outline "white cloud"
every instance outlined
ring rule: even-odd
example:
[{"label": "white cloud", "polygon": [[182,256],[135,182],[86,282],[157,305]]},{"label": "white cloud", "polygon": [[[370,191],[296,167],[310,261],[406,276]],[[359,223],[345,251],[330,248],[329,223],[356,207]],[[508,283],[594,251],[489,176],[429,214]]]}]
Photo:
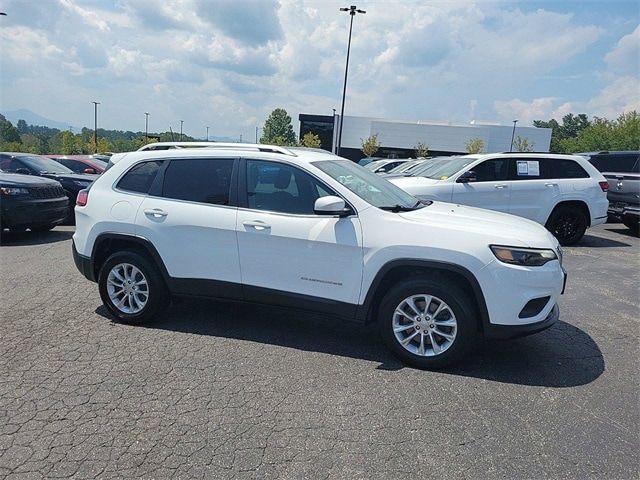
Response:
[{"label": "white cloud", "polygon": [[616,74],[623,74],[640,75],[640,25],[631,33],[624,36],[619,40],[614,48],[605,57],[605,61],[607,62],[609,71]]}]

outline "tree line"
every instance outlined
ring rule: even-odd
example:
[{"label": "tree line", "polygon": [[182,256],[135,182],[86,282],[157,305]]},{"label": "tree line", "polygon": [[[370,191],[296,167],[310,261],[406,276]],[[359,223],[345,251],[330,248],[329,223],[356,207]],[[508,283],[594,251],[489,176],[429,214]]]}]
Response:
[{"label": "tree line", "polygon": [[[96,152],[93,129],[83,128],[79,133],[43,126],[29,125],[23,120],[19,120],[15,126],[0,113],[0,151],[23,152],[37,154],[92,154]],[[145,144],[145,132],[139,132],[99,129],[97,151],[101,153],[108,152],[123,152],[136,150]],[[178,140],[179,134],[168,132],[153,133],[149,132],[149,141],[169,141]],[[183,141],[195,141],[193,137],[183,135]]]}]

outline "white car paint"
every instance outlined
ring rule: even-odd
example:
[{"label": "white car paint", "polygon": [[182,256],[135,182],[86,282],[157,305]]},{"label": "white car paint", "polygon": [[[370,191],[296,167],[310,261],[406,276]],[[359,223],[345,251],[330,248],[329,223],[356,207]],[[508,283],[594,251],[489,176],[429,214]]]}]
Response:
[{"label": "white car paint", "polygon": [[[235,150],[231,147],[175,150],[134,152],[123,155],[92,184],[86,206],[76,206],[76,231],[73,237],[74,247],[82,257],[91,257],[95,240],[102,233],[123,233],[149,240],[156,248],[172,277],[218,280],[359,305],[363,305],[377,273],[389,262],[410,259],[444,262],[467,270],[476,280],[485,298],[490,323],[515,326],[541,322],[556,305],[562,289],[564,275],[560,262],[554,259],[541,267],[525,267],[499,262],[489,248],[492,244],[558,250],[558,242],[548,231],[536,223],[515,216],[447,203],[437,202],[414,211],[397,213],[376,208],[318,167],[322,161],[347,161],[334,155],[305,149],[290,149],[291,154],[263,151],[256,147]],[[177,154],[181,158],[245,158],[287,163],[311,174],[331,188],[354,209],[354,214],[347,217],[285,214],[238,207],[207,205],[117,191],[115,186],[122,175],[134,165],[143,160],[176,158]],[[518,314],[528,301],[543,296],[551,297],[544,310],[534,317],[519,319]],[[452,183],[413,179],[417,184],[452,187]],[[114,215],[114,205],[122,202],[128,204]]]},{"label": "white car paint", "polygon": [[[573,155],[518,153],[498,154],[472,155],[458,158],[468,158],[471,162],[460,170],[447,178],[440,179],[417,177],[401,177],[388,179],[393,183],[409,193],[421,199],[436,200],[457,203],[509,213],[523,217],[544,225],[554,209],[560,202],[581,201],[587,205],[590,215],[590,227],[606,222],[608,203],[606,194],[598,184],[607,180],[584,157]],[[589,174],[589,178],[495,180],[494,181],[461,183],[457,181],[465,172],[472,171],[480,164],[488,160],[513,157],[517,160],[534,159],[568,159],[576,162]]]}]

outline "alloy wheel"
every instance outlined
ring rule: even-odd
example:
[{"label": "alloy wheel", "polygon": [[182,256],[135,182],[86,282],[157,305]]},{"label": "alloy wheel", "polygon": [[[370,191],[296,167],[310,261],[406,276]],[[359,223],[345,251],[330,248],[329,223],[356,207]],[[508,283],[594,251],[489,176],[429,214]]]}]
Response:
[{"label": "alloy wheel", "polygon": [[149,292],[147,280],[142,271],[132,264],[126,263],[121,263],[114,266],[110,271],[107,278],[107,293],[114,307],[124,314],[136,314],[142,311],[146,306],[149,296]]}]

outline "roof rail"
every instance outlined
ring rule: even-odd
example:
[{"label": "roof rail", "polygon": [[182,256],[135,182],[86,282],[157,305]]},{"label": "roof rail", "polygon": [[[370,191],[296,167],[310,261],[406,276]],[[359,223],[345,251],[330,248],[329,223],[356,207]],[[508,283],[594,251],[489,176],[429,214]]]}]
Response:
[{"label": "roof rail", "polygon": [[148,144],[138,149],[138,151],[157,150],[179,149],[190,148],[221,149],[233,149],[254,150],[271,153],[278,153],[291,156],[298,156],[288,148],[279,146],[262,144],[223,142],[157,142]]}]

